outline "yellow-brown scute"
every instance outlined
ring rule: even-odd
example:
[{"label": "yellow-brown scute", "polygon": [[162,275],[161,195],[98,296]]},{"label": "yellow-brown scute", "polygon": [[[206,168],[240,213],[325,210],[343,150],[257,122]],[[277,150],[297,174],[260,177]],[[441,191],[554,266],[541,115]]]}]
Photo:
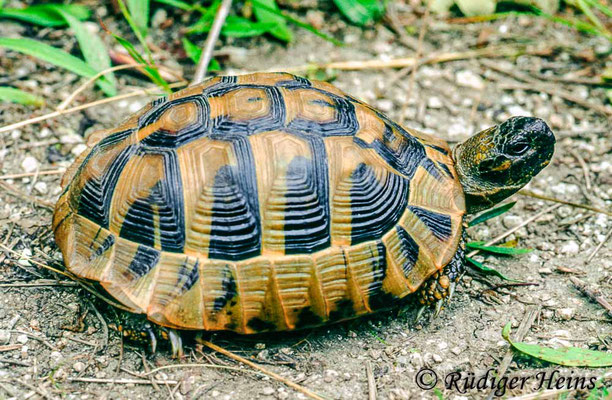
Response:
[{"label": "yellow-brown scute", "polygon": [[455,253],[461,236],[464,199],[447,143],[437,138],[400,127],[378,112],[348,96],[327,83],[309,81],[289,74],[255,74],[236,77],[217,77],[159,100],[120,127],[95,140],[95,145],[70,168],[69,186],[58,202],[53,222],[55,236],[68,269],[80,276],[99,282],[109,293],[136,313],[145,313],[154,323],[181,329],[231,330],[242,333],[296,329],[351,318],[392,306],[393,302],[419,289],[425,280],[448,264]]}]

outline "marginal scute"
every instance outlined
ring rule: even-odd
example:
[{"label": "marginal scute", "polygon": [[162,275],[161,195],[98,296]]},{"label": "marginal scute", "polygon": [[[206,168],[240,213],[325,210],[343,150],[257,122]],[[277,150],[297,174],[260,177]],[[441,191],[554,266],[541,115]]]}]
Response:
[{"label": "marginal scute", "polygon": [[98,134],[66,174],[53,219],[53,230],[68,269],[79,276],[96,281],[126,307],[160,325],[180,329],[230,330],[245,333],[298,329],[339,321],[391,307],[400,299],[418,290],[422,284],[456,257],[466,205],[448,145],[441,139],[398,125],[378,111],[329,84],[282,73],[261,73],[241,76],[214,77],[202,83],[158,99],[114,129]]}]

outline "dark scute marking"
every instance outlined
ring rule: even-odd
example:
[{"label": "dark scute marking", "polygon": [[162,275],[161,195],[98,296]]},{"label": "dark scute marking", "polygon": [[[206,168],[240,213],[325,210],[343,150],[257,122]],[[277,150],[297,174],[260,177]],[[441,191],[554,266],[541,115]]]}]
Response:
[{"label": "dark scute marking", "polygon": [[139,245],[135,254],[128,268],[137,278],[144,276],[152,270],[158,262],[161,254],[158,250],[145,246]]},{"label": "dark scute marking", "polygon": [[90,260],[92,260],[99,257],[103,254],[114,245],[115,241],[115,239],[114,235],[108,235],[98,248],[97,247],[95,251],[91,256]]},{"label": "dark scute marking", "polygon": [[155,131],[140,142],[147,148],[161,148],[165,149],[172,148],[176,148],[199,138],[208,136],[210,133],[209,119],[210,111],[210,107],[206,99],[201,96],[189,96],[164,103],[157,107],[152,109],[146,114],[139,119],[139,130],[157,121],[165,111],[174,106],[185,103],[195,103],[197,110],[197,118],[194,122],[176,132],[168,132],[162,129]]},{"label": "dark scute marking", "polygon": [[218,82],[210,86],[203,89],[202,94],[205,96],[209,96],[211,97],[221,95],[227,92],[227,91],[235,89],[237,86],[237,76],[223,76]]},{"label": "dark scute marking", "polygon": [[448,150],[442,147],[435,145],[431,144],[427,144],[425,145],[436,150],[441,153],[445,155],[449,155],[449,154]]},{"label": "dark scute marking", "polygon": [[167,96],[163,96],[156,99],[151,102],[151,106],[154,107],[159,105],[167,101]]},{"label": "dark scute marking", "polygon": [[395,174],[388,174],[386,182],[378,181],[371,166],[361,163],[351,174],[352,186],[350,193],[351,205],[351,241],[352,245],[379,238],[397,224],[406,207],[409,194],[409,181],[403,177]]},{"label": "dark scute marking", "polygon": [[353,136],[359,129],[359,123],[357,119],[354,106],[351,102],[344,98],[322,90],[314,88],[310,89],[326,95],[331,100],[333,104],[322,101],[327,106],[336,109],[336,120],[324,123],[305,119],[297,118],[291,121],[286,127],[286,131],[303,135],[315,135],[324,137],[333,136]]},{"label": "dark scute marking", "polygon": [[224,308],[230,301],[233,298],[237,295],[237,289],[235,279],[228,266],[224,271],[224,275],[222,283],[222,289],[224,294],[218,297],[214,301],[213,308],[213,312],[218,312]]},{"label": "dark scute marking", "polygon": [[156,231],[158,230],[162,250],[177,253],[183,252],[185,238],[184,205],[182,182],[177,155],[172,151],[161,152],[164,159],[164,176],[151,188],[147,197],[136,199],[131,205],[126,215],[120,231],[120,236],[131,241],[153,247],[156,239]]},{"label": "dark scute marking", "polygon": [[344,299],[336,302],[336,309],[329,314],[329,321],[339,321],[351,318],[355,316],[355,312],[354,307],[352,300],[348,299]]},{"label": "dark scute marking", "polygon": [[405,260],[405,262],[402,268],[405,276],[407,276],[414,267],[419,255],[419,248],[417,244],[407,231],[400,226],[396,226],[396,229],[400,243],[400,249]]},{"label": "dark scute marking", "polygon": [[332,108],[335,106],[321,99],[315,99],[308,102],[311,104],[318,105],[330,108]]},{"label": "dark scute marking", "polygon": [[248,321],[247,326],[257,332],[271,331],[276,329],[276,325],[275,324],[271,322],[265,321],[258,317],[253,317],[255,318],[252,318]]},{"label": "dark scute marking", "polygon": [[254,102],[263,100],[263,98],[261,97],[252,97],[247,99],[248,102]]},{"label": "dark scute marking", "polygon": [[[319,326],[324,322],[322,318],[317,314],[313,312],[311,308],[307,307],[302,309],[299,312],[297,319],[297,322],[295,326],[296,329],[299,329],[307,327]],[[299,310],[294,310],[297,311]]]},{"label": "dark scute marking", "polygon": [[441,162],[436,162],[437,166],[440,167],[449,178],[454,179],[454,177],[447,165]]},{"label": "dark scute marking", "polygon": [[383,282],[386,277],[387,270],[386,253],[386,246],[379,240],[376,245],[376,254],[371,251],[372,273],[372,281],[368,288],[368,303],[372,310],[377,310],[391,307],[396,297],[384,291],[383,286]]},{"label": "dark scute marking", "polygon": [[431,175],[436,179],[439,181],[443,178],[436,164],[432,160],[427,157],[424,157],[421,162],[421,166]]},{"label": "dark scute marking", "polygon": [[232,140],[238,166],[224,166],[219,169],[214,181],[213,192],[215,197],[212,210],[212,225],[209,244],[209,258],[227,260],[242,260],[261,254],[261,227],[259,215],[259,203],[254,160],[250,144],[246,138],[238,136],[230,136],[223,139]]},{"label": "dark scute marking", "polygon": [[[423,159],[427,159],[424,147],[417,139],[410,135],[398,125],[387,119],[383,115],[385,123],[385,127],[382,140],[378,139],[374,140],[371,145],[366,147],[374,148],[387,163],[402,174],[406,175],[411,180],[416,170],[421,163]],[[401,138],[397,138],[393,133],[393,127],[402,134]],[[393,143],[398,140],[402,140],[399,146]]]},{"label": "dark scute marking", "polygon": [[448,214],[443,214],[431,211],[415,206],[410,206],[409,208],[431,231],[435,237],[443,241],[448,240],[452,232],[452,227],[451,218]]},{"label": "dark scute marking", "polygon": [[327,160],[325,149],[319,138],[310,141],[313,157],[312,161],[300,156],[294,158],[289,164],[286,174],[286,184],[284,218],[285,254],[308,254],[329,247],[331,239],[329,221],[329,214]]},{"label": "dark scute marking", "polygon": [[[109,164],[110,167],[99,177],[91,177],[83,186],[78,206],[78,214],[99,225],[104,228],[108,228],[109,224],[109,211],[113,193],[118,180],[125,166],[132,156],[136,154],[136,146],[128,146],[118,154],[116,158]],[[106,147],[116,143],[113,141],[108,142],[102,142],[95,146],[90,155],[94,153],[99,154],[104,151]],[[82,169],[92,158],[88,157],[83,164]]]},{"label": "dark scute marking", "polygon": [[199,279],[199,262],[197,259],[195,264],[189,272],[188,266],[189,264],[189,259],[185,259],[185,261],[178,270],[177,286],[182,284],[180,292],[183,293],[189,291],[195,284]]},{"label": "dark scute marking", "polygon": [[262,117],[248,119],[243,121],[230,119],[229,116],[221,115],[215,118],[212,122],[212,130],[213,134],[221,136],[230,134],[247,136],[262,132],[279,129],[283,127],[286,116],[285,104],[280,91],[277,87],[267,86],[240,85],[224,93],[234,90],[240,90],[246,87],[253,87],[263,89],[270,102],[269,113]]},{"label": "dark scute marking", "polygon": [[290,89],[300,88],[304,88],[312,86],[311,82],[305,78],[298,76],[293,75],[293,79],[291,80],[287,80],[276,82],[275,86],[280,87],[282,87]]},{"label": "dark scute marking", "polygon": [[62,224],[73,214],[72,211],[68,211],[66,214],[55,227],[53,231],[54,234],[56,234],[58,229],[59,229]]}]

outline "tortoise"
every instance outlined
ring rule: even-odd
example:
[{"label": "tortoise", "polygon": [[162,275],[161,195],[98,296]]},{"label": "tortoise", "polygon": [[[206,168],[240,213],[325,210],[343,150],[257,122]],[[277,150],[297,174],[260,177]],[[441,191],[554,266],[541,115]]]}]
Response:
[{"label": "tortoise", "polygon": [[491,206],[516,192],[550,162],[556,138],[542,119],[517,116],[479,133],[451,149],[445,140],[402,126],[375,109],[329,84],[284,73],[260,73],[238,76],[219,76],[152,102],[115,129],[96,133],[89,138],[88,148],[65,173],[53,220],[54,233],[68,271],[98,283],[133,313],[144,314],[154,324],[175,330],[228,330],[243,334],[300,329],[348,319],[392,307],[397,301],[416,291],[422,304],[439,304],[451,293],[464,268],[463,233],[465,216]]}]

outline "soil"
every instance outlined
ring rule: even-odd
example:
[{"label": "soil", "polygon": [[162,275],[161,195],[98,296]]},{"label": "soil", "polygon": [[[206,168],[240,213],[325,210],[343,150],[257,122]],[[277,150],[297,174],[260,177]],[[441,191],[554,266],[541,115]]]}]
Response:
[{"label": "soil", "polygon": [[[566,27],[527,17],[513,17],[492,22],[461,24],[422,14],[422,9],[398,2],[398,22],[410,28],[402,41],[385,21],[367,29],[348,25],[333,9],[297,8],[294,15],[318,23],[347,45],[338,47],[295,27],[296,41],[287,46],[269,37],[220,41],[217,54],[225,74],[288,69],[315,62],[386,60],[414,56],[419,33],[424,29],[421,59],[428,60],[435,54],[497,48],[488,55],[447,62],[431,62],[417,68],[306,72],[312,77],[328,79],[345,91],[377,107],[406,126],[433,133],[454,143],[514,115],[533,115],[548,121],[558,137],[554,160],[527,188],[539,194],[610,211],[612,203],[611,106],[607,104],[605,88],[595,84],[606,65],[610,67],[612,44],[604,38],[584,35]],[[573,276],[612,299],[612,240],[600,246],[612,229],[612,219],[604,213],[564,205],[546,213],[506,238],[533,252],[519,256],[474,256],[477,261],[530,285],[515,285],[470,270],[450,302],[435,319],[429,311],[416,323],[416,307],[411,306],[344,323],[299,332],[247,337],[221,333],[206,336],[213,342],[329,399],[371,398],[375,391],[380,399],[436,398],[488,398],[492,389],[464,388],[459,381],[447,388],[452,372],[478,378],[489,369],[498,367],[510,349],[500,332],[506,323],[512,323],[512,338],[531,307],[540,310],[522,341],[551,347],[568,346],[612,352],[611,320],[604,309],[581,294],[569,280]],[[105,328],[114,321],[114,311],[65,277],[41,268],[20,254],[61,270],[63,265],[50,228],[52,212],[45,204],[54,204],[60,192],[60,174],[41,172],[66,169],[84,148],[84,138],[96,130],[113,127],[154,97],[134,97],[15,129],[0,136],[0,243],[18,253],[0,252],[0,398],[170,398],[267,399],[304,398],[303,394],[244,365],[195,344],[188,344],[186,358],[173,361],[166,346],[150,355],[144,345],[123,342],[117,332]],[[0,84],[9,84],[42,96],[47,104],[40,109],[5,103],[0,104],[1,126],[50,112],[85,80],[36,59],[0,49]],[[191,76],[194,68],[180,51],[181,28],[190,21],[175,12],[156,9],[150,41],[156,45],[160,63]],[[561,367],[515,354],[505,376],[529,376],[528,385],[506,390],[505,398],[537,392],[539,380],[551,375],[600,377],[607,373],[606,385],[611,386],[609,370]],[[518,195],[510,212],[467,230],[470,240],[488,241],[555,203]],[[65,29],[41,29],[5,20],[0,23],[1,36],[31,37],[79,54],[74,37]],[[98,3],[92,3],[108,27],[132,39],[125,24]],[[136,74],[117,73],[121,94],[150,84]],[[425,391],[416,384],[417,372],[426,367],[436,372],[439,380],[434,390]],[[74,105],[104,98],[100,91],[91,87],[75,98]],[[506,48],[525,48],[519,57],[500,57]],[[569,390],[570,397],[585,398],[591,390]],[[375,388],[369,387],[367,369],[371,367]],[[5,175],[30,173],[27,177],[9,178]]]}]

